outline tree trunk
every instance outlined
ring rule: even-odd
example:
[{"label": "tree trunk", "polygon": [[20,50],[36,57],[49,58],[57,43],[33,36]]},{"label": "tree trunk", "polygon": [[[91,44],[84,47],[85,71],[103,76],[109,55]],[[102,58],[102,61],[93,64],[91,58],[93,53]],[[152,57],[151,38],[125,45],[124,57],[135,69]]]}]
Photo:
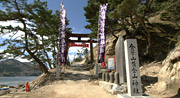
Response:
[{"label": "tree trunk", "polygon": [[118,36],[115,35],[113,31],[112,32],[111,34],[117,39],[118,39]]},{"label": "tree trunk", "polygon": [[44,65],[43,62],[32,53],[28,48],[27,46],[26,49],[26,50],[31,56],[39,65],[39,66],[43,73],[48,73],[48,70],[46,66],[45,67],[45,63]]},{"label": "tree trunk", "polygon": [[[45,49],[44,44],[43,47],[44,48],[43,51],[45,54],[48,64],[50,69],[52,69],[50,61],[48,54]],[[42,43],[44,40],[43,35],[41,38],[42,38]]]},{"label": "tree trunk", "polygon": [[27,27],[25,21],[22,17],[19,7],[16,1],[16,0],[14,2],[16,7],[18,11],[19,18],[19,22],[20,20],[21,22],[22,23],[24,27],[23,30],[25,34],[25,49],[31,56],[39,65],[39,66],[43,73],[48,73],[48,69],[46,67],[43,63],[44,62],[40,62],[42,61],[34,55],[31,51],[30,49],[29,51],[28,44],[28,34]]},{"label": "tree trunk", "polygon": [[57,52],[56,54],[56,44],[54,40],[53,42],[54,45],[53,50],[53,54],[52,55],[54,60],[53,65],[54,68],[56,68],[56,60],[57,62],[56,58],[57,60],[56,56]]},{"label": "tree trunk", "polygon": [[48,63],[50,69],[52,69],[52,68],[49,57],[46,51],[44,50],[43,50],[47,59]]},{"label": "tree trunk", "polygon": [[145,25],[145,24],[142,18],[135,12],[132,13],[137,17],[137,19],[141,24],[147,33],[147,35],[148,45],[147,45],[145,54],[148,54],[149,52],[149,50],[151,46],[151,35],[149,31]]}]

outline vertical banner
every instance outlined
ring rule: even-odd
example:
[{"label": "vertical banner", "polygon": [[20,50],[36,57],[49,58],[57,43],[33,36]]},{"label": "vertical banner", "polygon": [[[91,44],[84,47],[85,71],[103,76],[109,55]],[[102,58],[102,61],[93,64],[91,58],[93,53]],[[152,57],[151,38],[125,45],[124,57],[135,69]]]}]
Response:
[{"label": "vertical banner", "polygon": [[66,37],[66,11],[64,6],[62,2],[61,4],[60,17],[60,62],[62,63],[66,63],[65,51],[66,45],[66,41],[65,43]]},{"label": "vertical banner", "polygon": [[99,38],[98,45],[99,43],[98,57],[98,63],[100,63],[104,62],[105,51],[106,43],[105,28],[106,13],[108,3],[105,4],[101,5],[100,4],[99,17]]}]

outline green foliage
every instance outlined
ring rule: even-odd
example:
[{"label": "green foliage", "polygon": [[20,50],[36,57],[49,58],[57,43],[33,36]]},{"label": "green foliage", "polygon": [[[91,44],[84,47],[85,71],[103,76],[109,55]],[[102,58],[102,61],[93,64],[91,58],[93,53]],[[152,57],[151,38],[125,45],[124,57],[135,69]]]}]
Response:
[{"label": "green foliage", "polygon": [[[47,6],[47,2],[42,2],[39,0],[34,0],[34,2],[29,4],[28,2],[27,4],[27,0],[1,0],[0,3],[6,9],[4,10],[0,10],[0,21],[9,21],[14,20],[22,24],[24,26],[14,26],[8,25],[10,26],[4,26],[0,25],[0,30],[1,30],[0,34],[2,35],[10,33],[14,36],[14,35],[20,31],[24,33],[24,35],[17,38],[12,37],[3,41],[0,45],[1,46],[7,46],[6,50],[1,53],[4,54],[4,55],[8,53],[14,56],[15,57],[19,56],[30,60],[34,62],[36,61],[39,65],[45,64],[47,66],[52,67],[52,65],[55,65],[56,58],[58,48],[59,38],[59,32],[60,16],[60,12],[58,11],[53,12],[53,11],[48,9]],[[66,28],[67,33],[71,33],[71,28]],[[69,20],[67,20],[66,23],[69,24]]]},{"label": "green foliage", "polygon": [[74,57],[73,61],[78,62],[82,61],[83,60],[83,56],[87,56],[89,53],[88,49],[84,47],[82,47],[80,52],[80,50],[76,50],[79,51],[77,53],[77,57],[76,58]]},{"label": "green foliage", "polygon": [[160,19],[167,18],[169,16],[167,12],[166,13],[162,13],[160,17]]},{"label": "green foliage", "polygon": [[[86,14],[84,14],[87,20],[86,21],[90,23],[84,27],[88,29],[90,29],[92,31],[91,34],[92,37],[97,38],[98,30],[99,14],[99,8],[100,4],[103,4],[108,3],[108,7],[107,11],[108,13],[113,11],[120,2],[122,2],[122,0],[89,0],[87,5],[88,6],[84,7],[85,13]],[[111,19],[107,16],[106,21],[107,26],[106,27],[107,34],[111,34],[112,32],[112,30],[116,29],[120,29],[118,28],[117,28],[116,24],[118,24],[117,20]],[[115,26],[112,26],[113,25]]]},{"label": "green foliage", "polygon": [[[153,60],[162,60],[166,55],[169,51],[171,49],[176,46],[175,45],[176,41],[177,43],[177,35],[179,35],[179,31],[180,27],[179,23],[180,19],[180,1],[178,0],[107,0],[108,4],[108,9],[107,14],[106,25],[107,33],[118,32],[122,30],[126,30],[126,36],[123,37],[128,38],[135,38],[138,40],[140,55],[140,57],[148,56]],[[88,0],[88,4],[85,8],[85,14],[86,18],[89,23],[86,27],[92,31],[91,35],[97,35],[98,29],[98,19],[99,12],[98,8],[100,4],[104,4],[99,1],[99,2],[95,3],[95,0]],[[156,16],[160,16],[161,21],[169,21],[174,24],[159,23],[156,21],[158,23],[150,23],[149,21],[149,17],[154,18],[159,18]],[[166,49],[162,49],[162,47],[167,47]],[[96,7],[96,9],[92,9],[92,7]],[[162,57],[161,59],[157,58],[161,56]],[[86,15],[91,15],[89,16]]]}]

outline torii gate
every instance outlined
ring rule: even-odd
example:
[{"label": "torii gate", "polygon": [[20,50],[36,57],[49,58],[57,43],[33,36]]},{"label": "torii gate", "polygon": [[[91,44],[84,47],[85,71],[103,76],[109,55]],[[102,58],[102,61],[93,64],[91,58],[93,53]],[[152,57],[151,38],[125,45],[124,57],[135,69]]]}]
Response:
[{"label": "torii gate", "polygon": [[[91,60],[91,64],[94,60],[93,49],[93,43],[97,43],[97,41],[92,39],[92,37],[88,36],[91,34],[77,34],[74,33],[70,34],[66,34],[66,44],[67,42],[65,52],[66,56],[66,60],[67,62],[68,48],[69,50],[68,46],[69,48],[69,43],[81,42],[84,43],[90,43],[90,48]],[[68,39],[71,37],[77,37],[78,39],[79,40],[74,40]],[[88,38],[90,38],[90,40],[81,40],[81,37]]]}]

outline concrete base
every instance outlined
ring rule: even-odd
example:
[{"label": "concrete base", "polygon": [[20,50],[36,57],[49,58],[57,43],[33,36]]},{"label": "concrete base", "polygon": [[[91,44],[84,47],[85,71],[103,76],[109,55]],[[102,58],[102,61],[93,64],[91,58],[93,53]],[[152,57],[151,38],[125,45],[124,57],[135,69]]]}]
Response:
[{"label": "concrete base", "polygon": [[118,94],[118,98],[155,98],[150,96],[145,95],[141,96],[130,96],[127,94]]}]

